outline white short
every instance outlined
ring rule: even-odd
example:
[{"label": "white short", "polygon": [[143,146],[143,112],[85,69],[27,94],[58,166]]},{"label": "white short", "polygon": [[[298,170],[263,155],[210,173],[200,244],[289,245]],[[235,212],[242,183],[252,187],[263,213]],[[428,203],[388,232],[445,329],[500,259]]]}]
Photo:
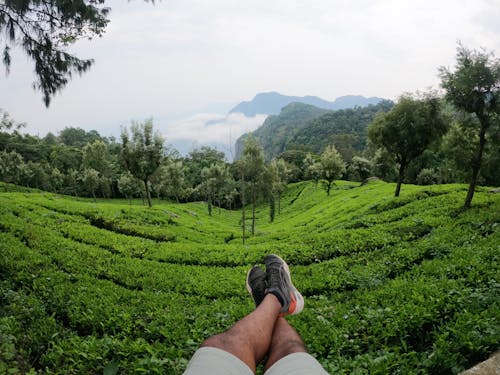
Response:
[{"label": "white short", "polygon": [[[188,364],[184,375],[253,375],[252,370],[242,361],[237,357],[232,354],[220,349],[211,347],[202,347],[196,351],[191,360]],[[329,375],[314,357],[307,353],[294,353],[284,357],[271,366],[265,373],[265,375]]]}]

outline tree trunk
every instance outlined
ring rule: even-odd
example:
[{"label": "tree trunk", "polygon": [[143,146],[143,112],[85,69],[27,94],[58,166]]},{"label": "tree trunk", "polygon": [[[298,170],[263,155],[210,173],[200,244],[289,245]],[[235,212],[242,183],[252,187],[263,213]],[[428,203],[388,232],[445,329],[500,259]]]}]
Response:
[{"label": "tree trunk", "polygon": [[330,192],[332,181],[328,180],[327,181],[327,196],[331,195],[330,194]]},{"label": "tree trunk", "polygon": [[270,210],[270,222],[273,223],[275,218],[275,201],[274,196],[272,193],[269,198]]},{"label": "tree trunk", "polygon": [[244,176],[242,173],[242,186],[241,190],[242,208],[242,243],[245,244],[245,233],[246,225],[245,206],[245,200],[244,181]]},{"label": "tree trunk", "polygon": [[402,181],[404,176],[404,172],[406,167],[405,163],[401,163],[400,165],[398,177],[397,184],[395,192],[395,197],[399,197],[400,192],[401,188]]},{"label": "tree trunk", "polygon": [[278,193],[278,215],[282,214],[281,213],[281,207],[280,203],[281,199],[281,193]]},{"label": "tree trunk", "polygon": [[487,126],[487,121],[485,118],[481,119],[480,117],[481,127],[479,137],[479,147],[477,155],[473,162],[472,167],[472,173],[467,195],[465,200],[464,207],[466,209],[470,208],[473,197],[475,192],[475,188],[477,183],[477,178],[481,167],[484,148],[486,141],[485,134]]},{"label": "tree trunk", "polygon": [[255,231],[255,206],[256,204],[255,191],[256,190],[252,189],[252,219],[251,234],[254,235]]},{"label": "tree trunk", "polygon": [[210,196],[208,196],[207,199],[207,204],[208,212],[209,216],[212,216],[212,201]]},{"label": "tree trunk", "polygon": [[149,189],[148,182],[146,178],[144,181],[146,196],[148,202],[148,206],[151,208],[152,206],[150,194]]}]

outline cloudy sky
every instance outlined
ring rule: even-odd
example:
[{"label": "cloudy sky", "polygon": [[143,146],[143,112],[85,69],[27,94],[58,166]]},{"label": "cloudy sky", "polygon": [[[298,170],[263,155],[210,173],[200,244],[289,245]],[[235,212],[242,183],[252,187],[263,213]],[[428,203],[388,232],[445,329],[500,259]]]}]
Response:
[{"label": "cloudy sky", "polygon": [[119,134],[121,126],[152,117],[156,126],[166,137],[168,142],[186,150],[208,143],[227,147],[243,132],[252,130],[262,123],[264,117],[248,118],[238,115],[225,116],[237,102],[251,99],[259,92],[276,91],[288,95],[315,95],[329,101],[348,93],[396,99],[401,93],[438,87],[437,68],[442,65],[453,67],[458,39],[467,47],[483,47],[500,55],[500,0],[251,0],[162,0],[153,4],[140,1],[113,0],[105,3],[112,8],[111,21],[105,35],[97,40],[77,42],[70,50],[83,58],[95,58],[95,64],[87,74],[74,78],[66,88],[52,100],[50,108],[44,108],[41,94],[32,90],[33,66],[21,52],[14,54],[10,76],[0,75],[0,108],[8,111],[14,119],[28,123],[27,132],[43,135],[50,131],[56,133],[67,126],[77,126],[88,130],[95,129],[106,136]]}]

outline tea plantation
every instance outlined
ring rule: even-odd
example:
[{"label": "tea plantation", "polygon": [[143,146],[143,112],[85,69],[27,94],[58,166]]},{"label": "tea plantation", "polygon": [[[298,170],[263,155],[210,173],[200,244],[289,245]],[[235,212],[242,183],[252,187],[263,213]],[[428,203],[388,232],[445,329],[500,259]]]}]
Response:
[{"label": "tea plantation", "polygon": [[0,192],[0,373],[95,374],[181,374],[191,356],[203,339],[224,329],[254,309],[244,285],[246,270],[268,253],[277,253],[289,262],[295,283],[306,298],[305,312],[288,319],[303,337],[309,349],[331,374],[444,374],[460,372],[498,350],[500,341],[500,195],[480,187],[470,210],[461,210],[466,191],[465,185],[404,186],[401,197],[393,198],[394,185],[376,181],[363,186],[340,181],[329,197],[312,183],[291,185],[281,201],[282,212],[271,225],[266,205],[258,210],[256,234],[241,245],[240,212],[222,210],[209,217],[203,203],[177,204],[158,203],[151,209],[124,201],[97,201],[70,198],[41,192]]}]

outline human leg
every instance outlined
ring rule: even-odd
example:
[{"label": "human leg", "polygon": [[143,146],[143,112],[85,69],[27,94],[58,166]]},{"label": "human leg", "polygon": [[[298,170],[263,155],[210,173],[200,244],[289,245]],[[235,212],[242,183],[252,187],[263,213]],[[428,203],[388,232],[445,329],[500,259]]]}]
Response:
[{"label": "human leg", "polygon": [[[275,326],[278,321],[278,316],[299,313],[303,308],[303,298],[291,282],[288,266],[279,256],[272,255],[265,258],[266,273],[259,267],[254,267],[247,275],[247,288],[254,299],[257,307],[254,311],[235,324],[225,332],[211,337],[206,340],[192,358],[185,373],[190,375],[207,374],[252,374],[255,370],[256,366],[269,351]],[[278,330],[278,336],[286,338],[295,333],[294,339],[297,347],[301,341],[296,332],[283,320],[280,325],[285,324],[283,329]],[[299,354],[289,345],[287,350],[276,351],[275,357],[284,352]]]},{"label": "human leg", "polygon": [[202,347],[212,347],[221,349],[232,354],[242,360],[251,370],[255,372],[256,366],[264,357],[269,349],[276,320],[282,307],[277,298],[273,294],[268,294],[254,311],[235,324],[227,331],[209,338],[203,342]]},{"label": "human leg", "polygon": [[[307,352],[304,342],[297,332],[282,316],[301,312],[304,306],[304,301],[301,295],[295,288],[291,281],[288,265],[279,257],[275,255],[270,255],[264,259],[267,272],[268,293],[273,293],[277,285],[282,285],[277,288],[285,293],[278,293],[280,301],[285,300],[288,307],[283,306],[280,316],[275,323],[266,365],[266,375],[328,375],[318,361]],[[276,273],[277,268],[280,272]]]},{"label": "human leg", "polygon": [[269,351],[269,356],[266,365],[266,369],[270,368],[274,363],[288,355],[294,353],[303,352],[307,353],[307,350],[302,339],[295,329],[282,317],[277,319],[274,328]]}]

